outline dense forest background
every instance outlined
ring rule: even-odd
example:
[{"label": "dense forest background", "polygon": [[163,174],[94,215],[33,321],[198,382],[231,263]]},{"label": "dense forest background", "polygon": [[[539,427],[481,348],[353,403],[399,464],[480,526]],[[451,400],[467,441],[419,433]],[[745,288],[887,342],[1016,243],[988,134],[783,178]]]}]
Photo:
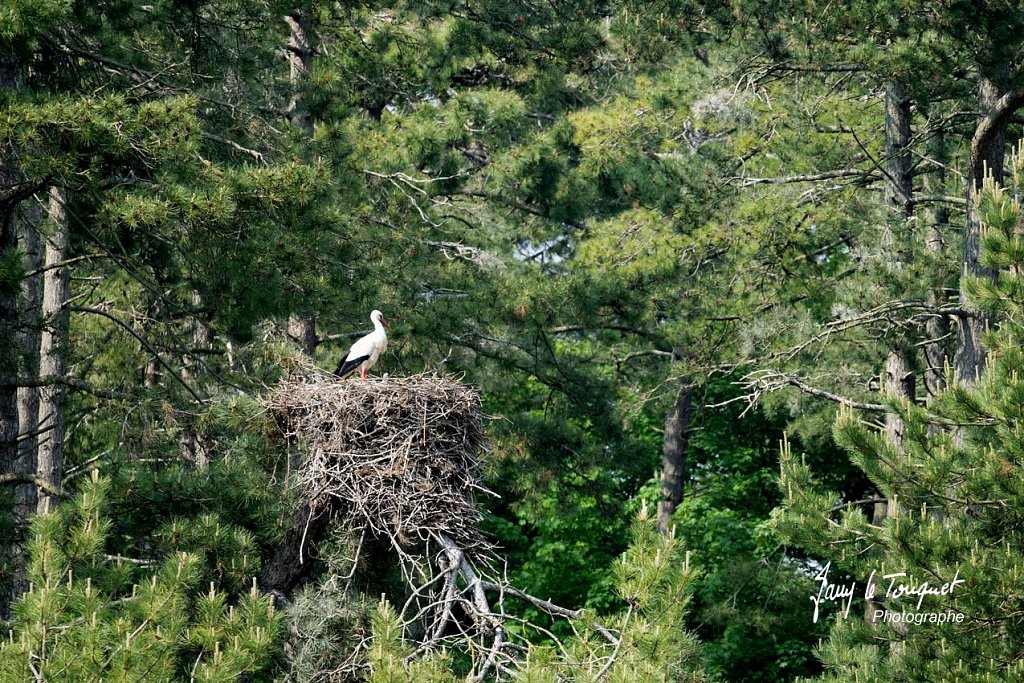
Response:
[{"label": "dense forest background", "polygon": [[[1024,244],[1021,227],[1024,13],[1014,2],[761,2],[518,0],[299,3],[274,0],[2,0],[0,19],[0,634],[0,681],[404,681],[507,680],[1010,680],[1023,674],[1024,467]],[[262,572],[283,544],[304,492],[291,484],[302,457],[273,434],[263,397],[294,370],[334,367],[377,308],[392,322],[391,345],[374,374],[445,373],[479,389],[488,419],[483,532],[497,544],[508,584],[541,601],[520,600],[522,639],[505,666],[480,668],[473,648],[415,648],[415,627],[399,618],[402,585],[385,545],[364,549],[352,567],[354,530],[341,522],[317,548],[314,574],[287,595],[268,590]],[[858,599],[846,619],[834,604],[812,622],[819,571],[829,562],[835,584],[898,571],[938,585],[958,575],[964,587],[923,604],[964,613],[963,624],[881,624],[871,613],[918,603]],[[573,618],[555,618],[542,604],[561,605]]]}]

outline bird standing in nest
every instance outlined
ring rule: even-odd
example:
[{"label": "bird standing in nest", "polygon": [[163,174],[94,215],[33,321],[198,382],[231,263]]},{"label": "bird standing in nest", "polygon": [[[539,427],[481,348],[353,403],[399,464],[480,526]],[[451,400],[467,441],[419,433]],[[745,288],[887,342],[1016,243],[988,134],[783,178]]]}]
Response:
[{"label": "bird standing in nest", "polygon": [[385,352],[388,342],[385,328],[390,329],[390,325],[385,321],[382,312],[374,309],[371,313],[370,318],[374,325],[374,330],[361,338],[354,343],[346,356],[339,364],[334,374],[343,379],[348,377],[359,369],[361,379],[366,379],[366,372],[374,366],[381,354]]}]

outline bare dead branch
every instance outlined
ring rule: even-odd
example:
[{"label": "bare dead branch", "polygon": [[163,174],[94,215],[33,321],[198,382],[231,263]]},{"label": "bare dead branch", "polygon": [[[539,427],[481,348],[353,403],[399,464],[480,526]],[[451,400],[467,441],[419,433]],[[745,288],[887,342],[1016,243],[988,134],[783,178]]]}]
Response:
[{"label": "bare dead branch", "polygon": [[501,260],[492,254],[484,250],[457,242],[428,240],[423,240],[423,243],[435,249],[451,259],[458,258],[475,264],[483,268],[497,268],[502,266]]},{"label": "bare dead branch", "polygon": [[102,398],[112,400],[117,400],[129,398],[127,394],[94,386],[87,382],[73,377],[49,376],[45,377],[25,377],[19,378],[14,382],[14,386],[21,387],[40,387],[60,385]]},{"label": "bare dead branch", "polygon": [[747,375],[742,379],[733,383],[744,388],[745,392],[741,395],[722,402],[705,406],[713,408],[719,407],[738,402],[745,402],[748,406],[744,409],[743,415],[755,406],[762,396],[789,387],[794,387],[807,394],[826,399],[854,409],[877,412],[885,412],[889,409],[883,404],[856,401],[848,398],[810,385],[802,378],[773,370],[760,370]]},{"label": "bare dead branch", "polygon": [[849,169],[842,169],[811,174],[776,177],[760,177],[738,176],[729,180],[739,181],[742,188],[760,184],[788,184],[806,182],[815,182],[839,178],[862,178],[866,181],[874,181],[880,179],[878,175],[861,169],[853,168]]},{"label": "bare dead branch", "polygon": [[141,345],[149,351],[161,366],[165,368],[174,379],[185,388],[190,395],[198,402],[202,402],[203,399],[180,377],[180,373],[176,371],[163,359],[158,351],[152,347],[148,341],[139,334],[128,324],[108,312],[98,308],[72,306],[70,310],[74,312],[90,313],[96,315],[107,318],[115,323],[132,335]]},{"label": "bare dead branch", "polygon": [[505,585],[501,585],[487,581],[482,581],[481,584],[485,590],[495,592],[503,592],[528,602],[536,607],[549,614],[566,618],[573,619],[579,618],[583,614],[583,610],[574,610],[565,608],[546,600],[537,598],[511,586]]},{"label": "bare dead branch", "polygon": [[[613,651],[609,656],[602,668],[597,672],[594,678],[595,681],[600,680],[610,669],[614,664],[620,651],[622,643],[622,638],[618,638],[615,643]],[[633,613],[634,605],[630,602],[625,616],[623,621],[622,630],[624,631]]]},{"label": "bare dead branch", "polygon": [[203,138],[215,142],[225,145],[252,158],[258,163],[262,165],[267,164],[264,154],[256,150],[245,147],[234,141],[222,137],[206,131],[202,133]]}]

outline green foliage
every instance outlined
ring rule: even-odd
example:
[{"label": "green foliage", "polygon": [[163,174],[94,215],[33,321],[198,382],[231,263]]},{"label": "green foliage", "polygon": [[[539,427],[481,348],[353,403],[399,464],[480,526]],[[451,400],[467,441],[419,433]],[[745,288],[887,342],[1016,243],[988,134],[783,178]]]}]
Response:
[{"label": "green foliage", "polygon": [[[701,639],[705,670],[725,680],[784,680],[815,674],[820,668],[811,651],[827,631],[823,624],[809,624],[806,601],[816,586],[802,569],[801,551],[787,546],[766,520],[772,510],[781,500],[778,489],[778,445],[786,425],[786,415],[780,411],[753,410],[741,419],[742,406],[734,403],[701,412],[699,425],[690,438],[687,461],[689,474],[683,498],[672,519],[682,543],[694,553],[693,563],[700,572],[693,585],[693,608],[687,621]],[[704,401],[718,404],[735,394],[735,388],[722,381],[710,383]],[[837,455],[829,449],[814,449],[810,451],[815,463],[832,463]]]},{"label": "green foliage", "polygon": [[691,582],[695,575],[690,566],[689,555],[683,550],[682,543],[672,535],[660,535],[655,530],[653,521],[643,509],[634,522],[632,544],[615,565],[615,583],[620,596],[628,605],[626,614],[621,617],[620,655],[609,670],[610,680],[624,681],[629,680],[667,681],[672,680],[702,680],[699,668],[699,647],[695,636],[683,629],[684,618],[690,602]]},{"label": "green foliage", "polygon": [[[1009,193],[990,185],[981,201],[986,262],[1000,269],[993,280],[973,278],[969,288],[975,301],[1001,316],[995,329],[987,336],[988,366],[975,387],[953,382],[925,408],[896,400],[890,407],[905,422],[902,449],[866,422],[845,411],[834,427],[837,440],[891,502],[891,513],[882,526],[870,524],[860,508],[821,488],[814,480],[811,469],[784,451],[781,481],[787,500],[775,518],[782,535],[865,582],[871,569],[881,575],[904,571],[915,585],[927,580],[933,586],[954,580],[962,581],[949,596],[926,596],[919,605],[916,596],[887,599],[884,604],[889,612],[921,613],[953,611],[964,614],[964,622],[895,624],[836,623],[820,654],[828,670],[825,680],[1008,680],[1022,676],[1018,610],[1021,599],[1017,578],[1024,569],[1018,525],[1024,506],[1017,470],[1022,457],[1021,426],[1024,398],[1019,379],[1023,365],[1021,321],[1024,315],[1017,274],[1023,264],[1019,244],[1021,225],[1018,201]],[[1012,163],[1014,189],[1020,186],[1020,158]],[[884,549],[880,556],[866,553],[871,547]]]},{"label": "green foliage", "polygon": [[[530,646],[517,679],[542,683],[550,681],[574,681],[579,683],[601,680],[623,683],[642,681],[646,683],[696,681],[707,680],[700,667],[699,646],[695,636],[683,628],[694,572],[678,538],[658,534],[645,507],[633,522],[631,546],[615,562],[612,572],[618,603],[616,612],[591,617],[589,610],[573,626],[574,635],[557,646]],[[394,608],[383,599],[371,616],[373,638],[368,652],[369,682],[455,682],[448,655],[444,653],[415,659],[407,666],[402,662],[412,651],[402,640],[402,628]],[[598,618],[609,634],[596,633],[588,621]]]},{"label": "green foliage", "polygon": [[401,624],[395,609],[383,598],[371,615],[370,623],[373,636],[367,655],[369,674],[366,679],[370,683],[411,683],[418,680],[427,683],[454,682],[458,680],[449,669],[450,663],[444,654],[414,659],[407,666],[406,659],[414,650],[402,641],[403,633]]},{"label": "green foliage", "polygon": [[[506,550],[514,584],[560,603],[616,613],[617,629],[640,623],[641,603],[626,603],[607,570],[628,547],[630,513],[656,497],[664,411],[680,382],[696,382],[702,403],[737,398],[707,378],[773,366],[852,400],[874,401],[873,379],[890,348],[915,348],[924,318],[880,315],[873,323],[836,329],[831,323],[892,302],[944,297],[957,282],[958,214],[931,232],[924,202],[913,221],[894,220],[877,196],[888,157],[879,89],[890,78],[906,83],[915,111],[915,178],[941,206],[959,189],[966,111],[976,111],[977,76],[1019,86],[1022,14],[1009,4],[928,6],[865,1],[841,11],[815,0],[701,2],[686,0],[299,3],[259,0],[134,3],[9,0],[0,6],[0,67],[16,65],[23,87],[0,95],[0,149],[17,162],[17,186],[66,185],[72,196],[73,313],[68,351],[75,385],[100,389],[69,393],[67,469],[99,466],[109,481],[105,552],[131,547],[143,563],[188,555],[184,596],[207,584],[234,597],[279,544],[292,500],[280,492],[292,463],[266,445],[254,394],[303,361],[283,348],[282,321],[291,313],[317,318],[320,366],[332,365],[372,308],[382,308],[397,328],[380,368],[395,375],[429,368],[462,373],[481,388],[494,421],[488,528]],[[767,485],[777,436],[787,422],[806,461],[784,460],[796,519],[875,494],[896,454],[870,433],[840,430],[856,464],[833,452],[831,404],[791,391],[764,400],[765,412],[742,418],[733,410],[699,410],[689,456],[688,496],[674,517],[683,543],[700,554],[690,623],[706,641],[704,668],[734,680],[812,674],[807,649],[819,633],[800,622],[807,567],[764,520],[780,496]],[[973,281],[972,299],[1012,321],[1022,293],[1016,207],[993,188],[985,198],[987,264],[1003,270],[999,282]],[[331,618],[317,620],[315,591],[304,595],[309,639],[294,662],[306,674],[350,645],[377,593],[352,595],[325,580],[319,585]],[[852,508],[827,525],[785,531],[811,548],[845,535],[837,566],[875,541],[862,508]],[[290,33],[282,17],[299,9],[313,42],[308,72],[291,74],[281,55]],[[385,678],[407,676],[388,610],[381,606],[375,621],[382,641],[373,670]],[[547,680],[568,666],[561,651],[535,647],[525,679]],[[216,592],[201,603],[204,624],[230,620],[233,600]],[[573,656],[589,673],[610,648],[599,639],[573,645]],[[25,273],[18,254],[0,254],[0,290],[11,291]],[[444,678],[463,663],[456,657],[418,664],[417,676]],[[637,648],[653,662],[671,659],[658,640],[637,632]],[[194,673],[224,676],[239,660],[213,654]],[[983,399],[960,391],[953,413],[987,415]],[[87,558],[101,537],[76,532],[66,551]],[[121,593],[142,571],[126,561],[109,570]],[[923,138],[949,136],[951,159],[923,152]],[[657,575],[642,554],[631,558],[637,577]],[[963,463],[948,461],[925,474],[937,482]],[[616,664],[605,680],[639,674]],[[684,652],[690,642],[653,630]]]},{"label": "green foliage", "polygon": [[288,644],[295,649],[290,656],[286,680],[304,683],[323,680],[325,672],[340,672],[336,675],[341,678],[363,667],[365,663],[362,650],[364,636],[370,632],[370,617],[377,614],[369,602],[369,591],[360,592],[353,589],[345,577],[350,577],[355,573],[349,558],[357,552],[359,539],[342,537],[339,543],[323,543],[319,549],[320,557],[327,569],[317,582],[306,585],[293,596],[293,603],[286,614],[288,631],[301,637]]},{"label": "green foliage", "polygon": [[[281,542],[293,502],[274,485],[277,475],[287,467],[283,455],[272,451],[269,443],[257,431],[265,428],[260,406],[250,398],[213,403],[207,411],[191,416],[163,412],[144,417],[142,405],[132,415],[142,423],[132,427],[151,432],[143,443],[114,446],[114,456],[106,466],[117,511],[112,532],[120,544],[148,554],[187,552],[206,558],[202,566],[203,585],[213,580],[220,589],[235,592],[243,589],[259,571],[264,557]],[[204,469],[181,461],[181,437],[192,433],[211,461]],[[136,462],[135,447],[148,455],[148,462]]]},{"label": "green foliage", "polygon": [[0,680],[12,682],[37,679],[74,681],[101,680],[118,681],[159,680],[233,681],[245,673],[253,680],[269,680],[282,616],[273,609],[271,599],[253,588],[237,598],[213,589],[201,592],[202,561],[199,556],[183,552],[167,554],[160,562],[142,563],[108,553],[111,481],[94,473],[69,504],[34,520],[29,548],[31,590],[16,603],[11,636],[0,644]]},{"label": "green foliage", "polygon": [[5,45],[21,45],[31,46],[38,35],[58,24],[69,12],[73,0],[10,0],[0,7],[0,52]]}]

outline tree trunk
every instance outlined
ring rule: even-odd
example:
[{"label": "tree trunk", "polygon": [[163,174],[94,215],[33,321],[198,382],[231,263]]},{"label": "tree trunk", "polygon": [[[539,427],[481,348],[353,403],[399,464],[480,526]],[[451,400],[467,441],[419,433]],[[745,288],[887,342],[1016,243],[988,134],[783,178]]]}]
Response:
[{"label": "tree trunk", "polygon": [[884,87],[886,163],[885,197],[887,205],[895,207],[901,211],[906,218],[913,214],[913,197],[911,167],[912,161],[909,145],[911,133],[911,107],[903,86],[896,82],[887,82]]},{"label": "tree trunk", "polygon": [[[264,567],[260,577],[260,584],[264,590],[278,595],[289,596],[295,588],[310,577],[313,569],[310,553],[326,530],[330,515],[323,511],[316,512],[313,505],[306,503],[297,511],[291,528],[273,560]],[[289,77],[292,93],[286,114],[291,124],[302,130],[308,140],[313,136],[313,122],[301,99],[300,83],[308,73],[314,52],[312,33],[307,12],[297,7],[284,18],[290,32],[286,50],[289,66]],[[314,317],[293,313],[288,320],[288,335],[306,355],[313,357],[318,343]],[[294,471],[293,456],[289,452],[288,471]]]},{"label": "tree trunk", "polygon": [[[889,398],[903,398],[912,402],[916,399],[915,373],[907,359],[907,354],[896,351],[892,351],[886,359],[883,380],[883,391]],[[885,432],[890,442],[898,449],[902,450],[904,442],[904,421],[894,413],[888,412],[885,417]]]},{"label": "tree trunk", "polygon": [[[890,268],[895,272],[903,271],[912,253],[900,254],[901,245],[906,242],[905,233],[914,210],[910,152],[911,126],[910,104],[901,85],[890,81],[884,88],[884,100],[886,116],[885,135],[887,153],[885,195],[887,205],[897,210],[898,214],[882,245],[890,257]],[[910,352],[901,339],[894,339],[885,361],[882,381],[884,394],[891,398],[905,398],[913,401],[915,394],[915,377]],[[885,431],[895,448],[902,449],[904,428],[903,420],[895,413],[887,412],[885,416]],[[888,500],[874,504],[872,523],[880,527],[889,515],[892,501]],[[881,600],[866,600],[865,616],[868,623],[874,623],[876,611],[881,608]],[[893,238],[894,231],[899,231],[899,237]]]},{"label": "tree trunk", "polygon": [[[0,474],[14,474],[17,456],[18,410],[16,381],[17,371],[18,283],[3,281],[0,285]],[[10,149],[0,148],[0,255],[5,256],[17,249],[17,226],[16,213],[20,200],[21,174],[16,155]],[[15,538],[1,538],[0,543],[0,619],[8,618],[13,597],[12,568],[16,562],[19,545]],[[15,55],[0,54],[0,89],[13,90],[18,88],[21,64]]]},{"label": "tree trunk", "polygon": [[[42,313],[44,321],[40,351],[40,376],[45,379],[57,380],[65,378],[67,353],[69,274],[67,265],[57,265],[67,261],[69,231],[68,192],[63,187],[50,187],[49,206],[52,233],[46,240],[43,285]],[[40,388],[39,407],[39,423],[45,431],[38,448],[38,476],[56,489],[61,488],[63,476],[63,456],[65,431],[64,416],[64,389],[61,383],[51,382]],[[59,501],[54,495],[39,489],[38,512],[44,514],[54,508]]]},{"label": "tree trunk", "polygon": [[288,336],[293,339],[302,351],[310,357],[314,356],[318,344],[318,340],[315,330],[315,318],[301,316],[297,314],[293,314],[289,316],[288,327]]},{"label": "tree trunk", "polygon": [[331,508],[332,500],[305,502],[296,512],[284,540],[272,560],[263,567],[259,579],[259,585],[264,592],[288,599],[295,589],[311,578],[315,567],[316,547],[327,532],[333,513]]},{"label": "tree trunk", "polygon": [[[971,145],[971,164],[967,187],[967,222],[964,240],[961,273],[968,276],[992,278],[994,274],[979,262],[981,221],[975,199],[987,174],[997,181],[1002,181],[1006,130],[1009,119],[1024,102],[1024,91],[1011,91],[1004,94],[994,81],[984,77],[979,81],[978,96],[981,118],[977,124]],[[965,311],[960,315],[954,364],[957,380],[970,386],[978,379],[985,366],[985,353],[980,340],[989,323],[988,317],[969,303],[962,278],[960,292],[961,307]]]},{"label": "tree trunk", "polygon": [[154,388],[159,384],[160,378],[160,365],[158,361],[155,357],[150,357],[147,361],[143,373],[143,386],[146,388]]},{"label": "tree trunk", "polygon": [[284,18],[289,30],[289,38],[286,50],[289,66],[289,80],[292,87],[292,95],[286,112],[291,123],[307,132],[312,133],[312,121],[307,109],[302,105],[299,84],[308,72],[314,52],[313,39],[307,12],[297,7]]},{"label": "tree trunk", "polygon": [[[42,277],[39,271],[42,265],[42,249],[38,227],[43,218],[42,208],[35,197],[21,208],[19,222],[19,230],[22,249],[25,255],[24,264],[27,275],[22,282],[19,306],[20,314],[19,342],[21,360],[20,375],[32,379],[39,377],[39,356],[41,337],[41,315]],[[38,433],[39,405],[39,388],[34,386],[18,387],[19,440],[18,453],[15,469],[16,473],[29,478],[34,477],[37,471],[37,450],[40,437]],[[37,492],[34,484],[26,482],[17,486],[15,490],[15,517],[22,524],[37,511]]]},{"label": "tree trunk", "polygon": [[[35,514],[37,506],[37,493],[35,484],[31,481],[37,470],[38,424],[38,388],[21,386],[17,390],[19,442],[13,472],[24,480],[14,486],[14,539],[16,544],[12,557],[12,597],[16,598],[29,590],[24,549],[30,517]],[[24,266],[27,275],[22,281],[19,304],[20,317],[18,334],[19,356],[19,375],[32,379],[39,376],[41,277],[38,272],[41,266],[41,253],[38,227],[42,217],[42,210],[35,197],[21,205],[18,217],[19,238],[25,255]]]},{"label": "tree trunk", "polygon": [[673,404],[667,411],[663,439],[663,455],[661,472],[662,496],[657,509],[657,530],[664,535],[671,528],[671,517],[682,500],[687,469],[687,459],[692,411],[692,400],[693,386],[687,381],[679,390]]},{"label": "tree trunk", "polygon": [[[284,17],[289,30],[289,38],[286,50],[289,66],[289,79],[292,90],[291,98],[286,113],[290,122],[303,131],[307,139],[313,139],[313,124],[311,116],[301,100],[300,83],[308,73],[315,50],[308,14],[305,10],[297,8]],[[314,317],[293,313],[288,320],[288,335],[307,356],[314,357],[318,343]]]},{"label": "tree trunk", "polygon": [[[924,377],[925,387],[929,397],[936,395],[945,388],[945,367],[948,361],[945,339],[950,333],[950,319],[945,316],[935,316],[928,319],[926,326],[926,335],[928,342],[925,347],[927,366]],[[945,234],[949,221],[949,212],[945,205],[938,203],[933,213],[926,240],[926,251],[934,263],[941,263],[945,250]],[[929,140],[929,155],[938,165],[936,172],[928,182],[933,194],[942,194],[945,188],[946,176],[945,169],[949,156],[943,131],[937,131]],[[941,289],[934,288],[929,293],[928,300],[930,305],[937,307],[947,302]]]},{"label": "tree trunk", "polygon": [[[887,204],[899,212],[887,239],[883,245],[889,256],[891,269],[896,273],[903,271],[914,255],[910,252],[900,252],[901,246],[907,242],[908,220],[914,212],[910,146],[911,134],[911,118],[910,103],[901,84],[889,81],[884,88],[885,119],[885,140],[887,153],[885,195]],[[915,390],[915,379],[910,353],[899,340],[894,340],[885,362],[883,389],[887,396],[913,398]],[[893,438],[893,443],[902,444],[903,421],[893,413],[886,413],[886,429]],[[893,231],[899,232],[893,240]]]},{"label": "tree trunk", "polygon": [[[896,349],[887,355],[883,376],[883,390],[886,396],[893,398],[901,397],[914,402],[916,395],[915,374],[905,354]],[[896,414],[890,412],[885,414],[885,432],[888,439],[897,449],[902,451],[904,443],[904,421]],[[872,524],[880,527],[891,513],[892,500],[875,503],[872,515]],[[875,613],[883,608],[883,601],[879,598],[865,601],[865,618],[868,623],[875,623]],[[875,592],[879,596],[877,588]]]},{"label": "tree trunk", "polygon": [[192,383],[201,373],[200,354],[213,348],[213,335],[208,325],[208,320],[203,320],[203,301],[200,292],[193,291],[191,295],[192,305],[197,312],[190,322],[192,347],[185,352],[183,356],[181,376],[186,383]]},{"label": "tree trunk", "polygon": [[[192,349],[184,354],[181,376],[186,385],[194,382],[201,372],[201,367],[196,353],[211,349],[213,345],[213,335],[206,321],[201,318],[203,306],[201,295],[197,292],[192,292],[192,301],[198,316],[192,319]],[[186,416],[180,428],[179,444],[183,458],[202,470],[209,466],[210,447],[197,431],[194,422]]]}]

